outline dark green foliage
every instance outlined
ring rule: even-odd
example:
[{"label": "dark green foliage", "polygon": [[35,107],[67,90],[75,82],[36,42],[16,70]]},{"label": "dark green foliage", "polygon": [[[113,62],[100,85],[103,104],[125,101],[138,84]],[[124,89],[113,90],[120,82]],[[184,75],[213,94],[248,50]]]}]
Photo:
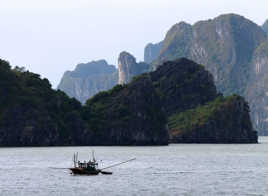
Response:
[{"label": "dark green foliage", "polygon": [[170,139],[176,142],[203,143],[253,143],[257,142],[257,133],[254,131],[252,131],[252,125],[250,121],[249,112],[249,106],[242,97],[235,95],[224,98],[221,96],[217,97],[217,99],[202,106],[199,106],[193,109],[187,110],[183,112],[175,114],[169,117],[168,123],[170,131]]},{"label": "dark green foliage", "polygon": [[[51,90],[51,85],[47,79],[41,79],[39,75],[16,68],[12,70],[7,62],[0,60],[0,101],[1,105],[0,110],[0,141],[1,145],[60,145],[70,144],[68,141],[69,134],[73,132],[72,128],[67,123],[75,123],[79,120],[81,105],[77,100],[68,98],[63,92]],[[48,141],[49,136],[53,142]],[[74,116],[71,121],[70,116]]]},{"label": "dark green foliage", "polygon": [[200,104],[202,105],[207,102],[215,99],[217,95],[216,88],[214,84],[212,75],[206,71],[204,67],[184,58],[173,61],[169,61],[160,66],[157,71],[151,73],[150,76],[157,93],[161,98],[162,103],[165,110],[168,115],[181,111],[188,109],[193,108]]},{"label": "dark green foliage", "polygon": [[0,112],[2,111],[13,101],[14,97],[13,95],[17,96],[18,94],[17,90],[19,87],[19,86],[16,82],[17,76],[16,74],[11,72],[10,70],[11,68],[8,62],[1,60],[0,61],[0,101],[1,105],[0,106]]},{"label": "dark green foliage", "polygon": [[[215,98],[218,96],[211,74],[204,69],[204,67],[186,59],[179,59],[172,62],[167,62],[154,72],[146,73],[136,77],[128,85],[118,85],[108,91],[101,92],[87,101],[84,107],[77,100],[69,98],[64,92],[52,90],[50,84],[47,79],[41,79],[39,75],[26,71],[22,68],[11,69],[8,63],[0,60],[0,146],[36,146],[59,145],[163,145],[168,144],[167,118],[171,115],[169,123],[171,128],[170,136],[174,135],[173,129],[183,129],[185,133],[197,133],[203,136],[222,129],[218,124],[222,124],[224,133],[228,139],[234,123],[241,128],[236,131],[236,135],[242,135],[243,142],[255,142],[255,138],[250,137],[255,133],[252,129],[248,113],[248,106],[244,103],[242,98],[236,98],[240,100],[239,105],[244,105],[235,110],[228,106],[224,111],[217,112],[217,108],[224,106],[225,102],[229,103],[232,98]],[[181,141],[176,135],[176,142],[187,141],[192,141],[201,137],[186,134]],[[205,125],[215,121],[216,125],[209,129]],[[223,121],[217,117],[224,113]],[[226,141],[218,138],[217,142]],[[230,141],[239,142],[239,140],[227,140]],[[230,120],[231,127],[226,121]],[[248,138],[243,134],[248,133]],[[202,122],[198,128],[198,122]]]},{"label": "dark green foliage", "polygon": [[151,82],[147,77],[142,77],[127,85],[118,85],[108,91],[99,93],[87,101],[84,114],[84,118],[87,122],[90,128],[98,138],[102,138],[98,141],[98,144],[107,145],[114,145],[119,143],[122,145],[135,145],[140,144],[144,145],[151,144],[167,144],[168,140],[167,132],[165,128],[166,118],[164,113],[159,106],[161,104],[159,98],[155,92]]},{"label": "dark green foliage", "polygon": [[112,88],[112,89],[105,91],[100,92],[94,96],[90,99],[87,100],[85,105],[89,106],[92,102],[102,101],[106,98],[121,90],[127,86],[125,85],[117,85]]},{"label": "dark green foliage", "polygon": [[220,96],[215,99],[215,100],[204,105],[203,106],[199,105],[196,108],[187,110],[183,112],[179,113],[177,113],[169,117],[169,121],[168,124],[170,129],[176,130],[180,130],[181,132],[185,132],[192,131],[197,127],[203,126],[203,125],[209,121],[209,119],[215,117],[215,113],[220,110],[223,105],[227,103],[227,105],[230,99],[236,97],[229,97],[225,98],[221,96]]},{"label": "dark green foliage", "polygon": [[[240,96],[234,96],[225,98],[221,95],[217,94],[212,75],[206,71],[204,67],[184,58],[173,61],[169,61],[160,66],[155,72],[147,73],[134,77],[130,84],[123,86],[117,86],[113,89],[109,91],[100,93],[91,99],[87,101],[86,107],[85,118],[93,131],[104,139],[102,141],[109,141],[103,130],[117,130],[117,134],[124,135],[125,133],[131,136],[130,127],[134,128],[136,133],[141,129],[146,129],[148,123],[154,126],[154,134],[159,133],[164,133],[162,128],[163,124],[167,123],[166,116],[169,116],[169,134],[172,142],[195,142],[228,143],[246,143],[257,142],[257,135],[253,130],[249,116],[249,109],[247,104]],[[129,138],[125,136],[125,141],[130,142]],[[214,132],[219,134],[213,138]],[[150,129],[145,132],[150,134]],[[239,107],[233,107],[233,105],[239,105]],[[207,124],[212,125],[207,128]]]},{"label": "dark green foliage", "polygon": [[0,146],[24,146],[69,145],[157,145],[167,144],[168,140],[167,132],[165,128],[166,118],[164,114],[159,107],[159,99],[149,81],[139,81],[138,83],[127,85],[118,85],[108,91],[99,93],[91,99],[87,101],[86,106],[82,107],[80,103],[74,99],[70,99],[66,94],[59,90],[53,91],[47,79],[41,79],[39,75],[24,70],[19,68],[12,70],[7,62],[1,60],[0,69],[0,88],[1,107],[0,110]]}]

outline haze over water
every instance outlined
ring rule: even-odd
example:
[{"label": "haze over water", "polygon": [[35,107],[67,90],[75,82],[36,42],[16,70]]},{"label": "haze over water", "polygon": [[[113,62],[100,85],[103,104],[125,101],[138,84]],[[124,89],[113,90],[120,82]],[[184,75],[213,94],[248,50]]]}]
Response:
[{"label": "haze over water", "polygon": [[[81,196],[86,195],[177,195],[242,195],[268,195],[268,137],[260,137],[260,144],[222,144],[218,145],[212,144],[175,144],[167,146],[157,147],[55,147],[33,148],[0,148],[0,163],[1,167],[0,184],[0,196],[21,195],[29,196],[34,195],[64,195],[68,196],[77,195]],[[48,167],[57,167],[59,168],[72,166],[72,156],[74,152],[79,152],[79,159],[83,161],[88,159],[92,149],[94,149],[97,160],[103,160],[100,164],[100,168],[135,157],[138,160],[109,169],[114,173],[109,176],[104,175],[92,176],[74,176],[70,175],[68,170],[57,170]]]}]

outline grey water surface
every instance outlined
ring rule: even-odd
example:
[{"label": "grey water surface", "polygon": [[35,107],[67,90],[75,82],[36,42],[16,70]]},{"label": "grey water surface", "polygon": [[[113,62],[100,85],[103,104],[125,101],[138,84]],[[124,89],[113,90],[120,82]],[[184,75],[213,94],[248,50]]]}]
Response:
[{"label": "grey water surface", "polygon": [[[219,195],[268,195],[268,137],[260,137],[260,144],[173,144],[168,146],[148,147],[54,147],[32,148],[0,148],[0,196],[31,196],[35,195],[50,196],[91,196],[98,195],[102,196],[127,195],[180,195],[195,196],[206,195],[210,196]],[[82,176],[72,176],[68,170],[62,169],[54,169],[49,167],[64,168],[72,167],[72,157],[74,152],[79,152],[79,159],[82,161],[89,159],[92,150],[95,151],[96,158],[100,161],[100,168],[136,157],[136,160],[110,169],[114,175]]]}]

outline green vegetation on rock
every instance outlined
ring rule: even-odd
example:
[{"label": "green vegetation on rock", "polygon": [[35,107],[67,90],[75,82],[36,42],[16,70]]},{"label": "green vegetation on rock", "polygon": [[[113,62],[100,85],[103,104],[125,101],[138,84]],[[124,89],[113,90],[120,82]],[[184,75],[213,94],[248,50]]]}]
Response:
[{"label": "green vegetation on rock", "polygon": [[51,85],[47,79],[41,79],[39,75],[26,71],[18,71],[18,69],[12,69],[6,61],[0,60],[0,124],[0,145],[3,146],[45,145],[59,145],[72,144],[67,140],[74,135],[73,130],[82,128],[80,115],[81,105],[77,100],[68,98],[63,92],[51,90]]},{"label": "green vegetation on rock", "polygon": [[[175,132],[167,129],[168,118],[172,120],[170,125],[186,127],[184,131],[200,133],[197,135],[187,135],[181,140],[170,140],[174,142],[216,142],[212,139],[204,141],[199,139],[207,136],[206,133],[224,133],[224,138],[217,137],[217,143],[226,142],[247,143],[257,142],[257,136],[251,125],[248,108],[245,101],[241,98],[235,98],[235,104],[242,107],[232,107],[232,103],[221,112],[222,118],[217,117],[213,118],[206,111],[213,111],[218,100],[213,104],[206,104],[215,100],[219,96],[214,85],[212,75],[200,65],[184,58],[173,61],[168,61],[154,72],[146,73],[134,78],[129,84],[116,86],[110,90],[101,92],[89,99],[83,107],[75,98],[70,98],[60,90],[53,90],[47,79],[41,79],[39,75],[24,70],[20,68],[11,69],[8,63],[0,60],[0,146],[38,146],[61,145],[166,145],[169,141],[169,137],[174,136]],[[208,124],[221,124],[222,126],[199,127],[195,130],[188,129],[189,115],[192,115],[195,123],[198,116],[205,116]],[[234,131],[238,136],[236,140],[232,139]]]},{"label": "green vegetation on rock", "polygon": [[193,109],[187,110],[183,112],[175,114],[169,117],[168,123],[170,131],[170,138],[171,142],[200,143],[255,143],[257,140],[257,133],[253,131],[248,131],[253,129],[250,122],[249,111],[249,107],[242,97],[235,95],[224,98],[225,97],[220,96],[213,101],[208,103],[202,106],[199,106]]}]

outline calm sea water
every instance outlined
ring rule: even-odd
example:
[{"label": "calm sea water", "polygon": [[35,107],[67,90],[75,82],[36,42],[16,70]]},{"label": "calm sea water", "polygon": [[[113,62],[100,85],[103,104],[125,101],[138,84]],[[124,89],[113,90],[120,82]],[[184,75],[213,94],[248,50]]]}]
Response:
[{"label": "calm sea water", "polygon": [[[268,195],[268,137],[260,137],[260,144],[226,145],[202,144],[181,144],[171,145],[164,147],[60,147],[38,148],[0,148],[0,196],[6,196],[21,195],[30,196],[34,195],[65,196],[73,195],[86,196],[99,195],[103,196],[110,195],[185,195],[189,196],[212,195]],[[109,165],[135,157],[138,160],[110,169],[114,174],[110,176],[105,175],[91,176],[74,176],[70,175],[68,170],[57,170],[49,167],[70,167],[72,164],[72,156],[74,152],[79,152],[80,161],[88,159],[92,149],[94,149],[97,160],[102,160],[100,167],[104,167]]]}]

